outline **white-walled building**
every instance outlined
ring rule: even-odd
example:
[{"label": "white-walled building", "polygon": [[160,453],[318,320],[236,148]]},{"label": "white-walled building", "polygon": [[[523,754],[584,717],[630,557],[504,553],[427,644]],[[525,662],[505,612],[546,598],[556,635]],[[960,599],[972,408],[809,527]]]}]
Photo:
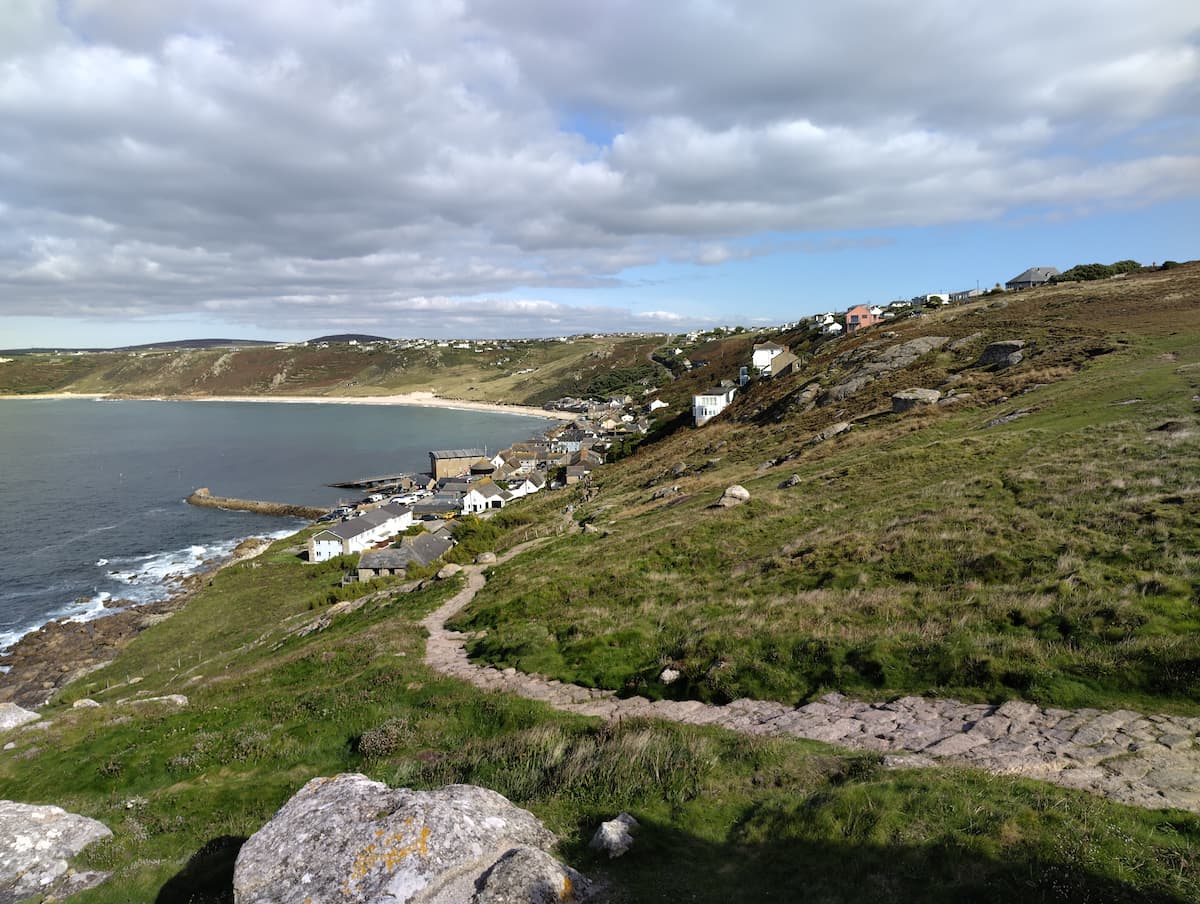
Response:
[{"label": "white-walled building", "polygon": [[310,537],[308,545],[308,561],[312,563],[326,561],[340,555],[360,553],[377,543],[406,529],[413,523],[412,507],[395,504],[389,504],[317,532]]},{"label": "white-walled building", "polygon": [[752,366],[761,371],[770,371],[770,366],[773,359],[784,352],[787,349],[773,342],[758,344],[753,345],[752,362]]},{"label": "white-walled building", "polygon": [[717,387],[697,395],[693,396],[693,414],[696,426],[701,426],[709,420],[722,412],[731,402],[737,391],[736,387],[723,388]]}]

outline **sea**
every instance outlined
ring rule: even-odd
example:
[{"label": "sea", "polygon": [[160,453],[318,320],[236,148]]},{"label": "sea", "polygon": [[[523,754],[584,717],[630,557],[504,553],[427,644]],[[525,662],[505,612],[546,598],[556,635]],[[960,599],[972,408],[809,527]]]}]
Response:
[{"label": "sea", "polygon": [[349,404],[79,399],[0,399],[0,671],[4,671],[3,652],[25,634],[54,619],[90,620],[132,604],[143,604],[168,597],[180,579],[209,566],[248,537],[280,538],[304,525],[299,520],[189,506],[183,499],[197,487],[207,487],[216,495],[311,505],[328,505],[360,499],[362,494],[327,484],[395,472],[427,472],[429,450],[480,447],[492,452],[545,431],[550,421],[525,415],[446,408]]}]

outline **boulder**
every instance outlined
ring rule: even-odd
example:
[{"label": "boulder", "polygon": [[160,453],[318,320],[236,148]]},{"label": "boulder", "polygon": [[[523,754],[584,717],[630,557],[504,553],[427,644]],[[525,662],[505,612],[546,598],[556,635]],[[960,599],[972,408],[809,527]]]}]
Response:
[{"label": "boulder", "polygon": [[802,481],[801,477],[797,474],[793,474],[779,484],[779,489],[788,489],[799,485]]},{"label": "boulder", "polygon": [[667,667],[660,673],[659,680],[662,684],[667,685],[672,684],[681,677],[681,672],[673,668]]},{"label": "boulder", "polygon": [[234,899],[240,904],[288,904],[301,901],[380,902],[431,904],[435,902],[468,902],[475,904],[579,900],[586,892],[586,881],[547,853],[556,838],[532,815],[495,792],[470,785],[452,785],[426,792],[390,788],[359,773],[311,780],[243,845],[234,870]]},{"label": "boulder", "polygon": [[862,374],[850,378],[834,386],[821,396],[821,405],[828,405],[843,401],[859,392],[864,387],[876,379],[872,374]]},{"label": "boulder", "polygon": [[67,862],[93,842],[113,834],[106,826],[96,820],[67,812],[56,806],[37,806],[10,801],[0,801],[0,902],[17,902],[32,898],[39,900],[63,897],[100,884],[109,874],[98,872],[71,872]]},{"label": "boulder", "polygon": [[735,484],[727,488],[723,493],[721,497],[715,505],[719,507],[727,508],[742,504],[750,499],[750,494],[744,487]]},{"label": "boulder", "polygon": [[446,580],[460,573],[463,569],[460,565],[453,563],[447,563],[438,571],[436,576],[440,580]]},{"label": "boulder", "polygon": [[0,731],[8,730],[39,719],[40,717],[37,713],[23,708],[14,703],[0,703]]},{"label": "boulder", "polygon": [[621,856],[631,848],[634,840],[631,833],[639,827],[636,819],[627,813],[622,812],[615,818],[600,825],[589,844],[591,848],[606,853],[611,859]]},{"label": "boulder", "polygon": [[918,407],[936,404],[942,396],[938,390],[921,388],[911,388],[893,394],[891,398],[893,413],[903,413]]},{"label": "boulder", "polygon": [[1023,340],[1006,340],[991,343],[987,346],[977,362],[976,366],[1002,369],[1016,364],[1023,360],[1023,349],[1027,343]]},{"label": "boulder", "polygon": [[475,564],[486,565],[495,564],[497,560],[495,553],[490,551],[481,553],[475,558]]},{"label": "boulder", "polygon": [[681,476],[687,472],[688,468],[687,464],[683,462],[678,462],[669,469],[669,474],[672,476],[677,477]]},{"label": "boulder", "polygon": [[842,421],[834,424],[814,436],[811,441],[814,444],[826,441],[841,434],[850,430],[852,426],[850,422]]},{"label": "boulder", "polygon": [[483,885],[471,900],[471,904],[561,904],[565,901],[580,901],[587,890],[589,884],[580,874],[541,849],[530,847],[517,847],[503,855],[483,878]]},{"label": "boulder", "polygon": [[76,709],[91,708],[98,708],[101,704],[90,698],[85,697],[77,700],[71,705]]}]

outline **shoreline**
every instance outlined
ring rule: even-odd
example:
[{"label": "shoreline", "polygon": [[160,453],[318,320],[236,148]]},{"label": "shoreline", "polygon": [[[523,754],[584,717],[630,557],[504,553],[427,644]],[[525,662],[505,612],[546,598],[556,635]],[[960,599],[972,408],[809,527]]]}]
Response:
[{"label": "shoreline", "polygon": [[509,414],[555,420],[574,420],[577,415],[573,413],[512,404],[443,398],[427,390],[387,395],[367,396],[265,396],[243,395],[212,396],[179,395],[157,396],[134,396],[110,393],[84,393],[62,392],[30,394],[2,394],[0,399],[50,400],[63,399],[195,402],[274,403],[291,404],[337,404],[422,407]]},{"label": "shoreline", "polygon": [[125,646],[141,632],[180,610],[223,569],[255,558],[281,540],[291,539],[302,527],[286,536],[272,539],[252,535],[240,541],[234,549],[220,559],[164,584],[169,590],[165,597],[127,606],[80,621],[69,615],[55,618],[27,632],[5,649],[0,661],[9,670],[0,674],[0,702],[10,702],[35,711],[47,705],[54,695],[84,676],[116,659]]}]

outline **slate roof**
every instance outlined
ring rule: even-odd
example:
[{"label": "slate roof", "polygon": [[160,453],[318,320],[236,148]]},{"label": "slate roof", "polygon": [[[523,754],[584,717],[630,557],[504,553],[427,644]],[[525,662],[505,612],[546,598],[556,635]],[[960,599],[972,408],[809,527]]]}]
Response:
[{"label": "slate roof", "polygon": [[1043,283],[1048,281],[1052,277],[1060,274],[1060,271],[1054,267],[1032,267],[1010,280],[1005,284],[1034,283]]},{"label": "slate roof", "polygon": [[475,449],[459,449],[430,451],[429,454],[433,459],[463,459],[467,458],[477,460],[485,457],[485,451],[477,448]]}]

